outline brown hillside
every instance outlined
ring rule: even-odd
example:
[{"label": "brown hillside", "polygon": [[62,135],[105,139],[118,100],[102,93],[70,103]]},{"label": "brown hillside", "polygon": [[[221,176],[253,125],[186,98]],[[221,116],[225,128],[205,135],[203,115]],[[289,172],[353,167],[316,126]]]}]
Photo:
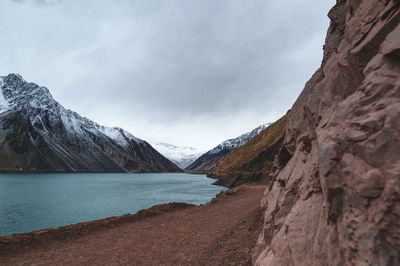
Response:
[{"label": "brown hillside", "polygon": [[218,161],[213,171],[209,176],[219,179],[216,184],[232,187],[245,183],[252,182],[264,183],[268,181],[269,174],[274,158],[280,147],[283,141],[286,124],[289,112],[287,114],[265,129],[246,144],[235,149],[228,153],[225,157]]}]

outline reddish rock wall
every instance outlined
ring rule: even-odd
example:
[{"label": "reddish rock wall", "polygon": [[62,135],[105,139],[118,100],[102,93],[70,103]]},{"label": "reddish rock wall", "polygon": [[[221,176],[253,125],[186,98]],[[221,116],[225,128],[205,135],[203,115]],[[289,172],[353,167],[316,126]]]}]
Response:
[{"label": "reddish rock wall", "polygon": [[288,122],[284,144],[275,160],[274,180],[266,190],[262,203],[265,210],[264,227],[253,254],[253,262],[257,265],[400,265],[400,24],[400,0],[339,0],[329,14],[331,21],[326,40],[322,65],[307,84],[292,109]]}]

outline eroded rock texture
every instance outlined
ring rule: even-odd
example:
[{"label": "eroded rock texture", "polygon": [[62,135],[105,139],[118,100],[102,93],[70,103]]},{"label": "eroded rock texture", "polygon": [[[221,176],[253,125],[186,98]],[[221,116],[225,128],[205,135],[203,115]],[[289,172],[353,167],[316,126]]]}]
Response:
[{"label": "eroded rock texture", "polygon": [[339,0],[329,14],[331,23],[326,40],[322,65],[307,84],[293,107],[288,121],[284,143],[275,160],[274,180],[266,191],[262,204],[265,209],[264,227],[253,255],[253,262],[257,265],[400,265],[400,24],[400,0]]}]

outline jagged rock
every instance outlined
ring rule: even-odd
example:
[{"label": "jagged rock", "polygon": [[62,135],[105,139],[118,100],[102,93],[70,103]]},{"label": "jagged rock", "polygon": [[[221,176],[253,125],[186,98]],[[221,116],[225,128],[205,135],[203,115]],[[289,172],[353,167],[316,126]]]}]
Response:
[{"label": "jagged rock", "polygon": [[179,168],[160,154],[146,142],[133,136],[124,130],[119,128],[103,127],[86,118],[80,116],[76,113],[66,109],[53,99],[48,89],[25,81],[17,74],[11,74],[5,77],[0,77],[0,171],[7,172],[138,172],[181,172]]},{"label": "jagged rock", "polygon": [[339,0],[329,14],[331,24],[328,31],[322,65],[307,84],[293,107],[289,117],[283,146],[275,160],[276,171],[262,201],[265,212],[264,227],[253,254],[253,262],[257,265],[400,265],[400,98],[400,2],[392,0],[379,1],[373,0]]}]

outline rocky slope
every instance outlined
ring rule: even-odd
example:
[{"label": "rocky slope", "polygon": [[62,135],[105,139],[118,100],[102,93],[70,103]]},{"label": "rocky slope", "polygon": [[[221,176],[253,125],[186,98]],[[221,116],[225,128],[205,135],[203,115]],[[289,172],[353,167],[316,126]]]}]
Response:
[{"label": "rocky slope", "polygon": [[281,146],[283,141],[288,113],[285,116],[263,130],[257,135],[245,144],[232,150],[224,157],[217,162],[213,170],[208,176],[218,179],[214,184],[230,187],[235,187],[245,183],[258,183],[267,184],[270,179],[271,168],[275,157]]},{"label": "rocky slope", "polygon": [[26,81],[16,74],[11,74],[5,77],[0,77],[0,171],[13,172],[149,172],[162,172],[181,171],[178,167],[160,154],[146,142],[137,138],[120,128],[110,128],[101,126],[86,118],[80,116],[76,113],[66,109],[53,99],[48,89]]},{"label": "rocky slope", "polygon": [[232,150],[243,145],[249,141],[255,136],[257,135],[271,123],[267,123],[260,126],[256,128],[250,132],[244,134],[234,139],[230,139],[223,142],[211,150],[201,155],[198,159],[188,166],[185,170],[193,172],[202,172],[207,173],[211,171],[215,166],[217,162],[228,154]]},{"label": "rocky slope", "polygon": [[182,169],[184,169],[190,165],[191,164],[205,152],[192,147],[182,147],[166,143],[158,143],[152,146],[164,156],[170,160]]},{"label": "rocky slope", "polygon": [[261,205],[265,208],[264,225],[253,257],[255,265],[400,265],[400,102],[400,2],[396,0],[339,0],[329,14],[331,21],[326,40],[322,65],[307,84],[292,109],[288,121],[283,145],[276,157],[274,179],[267,189]]}]

